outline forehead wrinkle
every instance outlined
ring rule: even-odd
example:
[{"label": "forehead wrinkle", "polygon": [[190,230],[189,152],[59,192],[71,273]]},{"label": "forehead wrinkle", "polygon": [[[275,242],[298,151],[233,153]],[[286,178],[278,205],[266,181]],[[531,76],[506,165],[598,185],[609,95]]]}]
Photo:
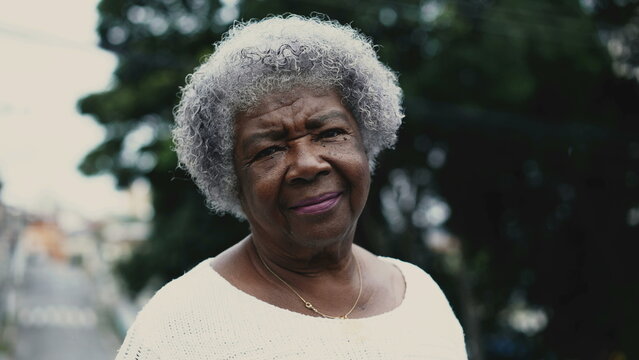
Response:
[{"label": "forehead wrinkle", "polygon": [[244,152],[249,152],[251,146],[262,141],[267,141],[280,140],[284,138],[288,135],[288,130],[285,124],[286,112],[290,113],[290,109],[284,109],[291,104],[285,104],[271,111],[258,115],[249,117],[250,115],[246,114],[238,119],[246,125],[249,123],[257,125],[255,129],[246,136],[244,136],[241,146]]},{"label": "forehead wrinkle", "polygon": [[308,118],[313,115],[321,104],[308,105],[307,100],[304,96],[297,96],[294,101],[289,101],[285,104],[254,119],[259,122],[257,126],[261,129],[267,129],[269,132],[276,127],[285,137],[291,131],[296,132],[305,129],[305,124]]},{"label": "forehead wrinkle", "polygon": [[244,112],[245,116],[252,118],[260,118],[281,110],[284,108],[292,106],[304,97],[300,95],[290,96],[290,94],[273,94],[265,97],[259,102]]},{"label": "forehead wrinkle", "polygon": [[[286,137],[290,134],[290,129],[294,132],[300,132],[319,128],[326,124],[331,118],[337,118],[348,123],[348,115],[341,110],[336,108],[325,110],[325,100],[311,105],[307,104],[306,97],[302,94],[295,94],[295,96],[281,96],[266,98],[261,104],[250,111],[244,112],[239,118],[240,121],[252,123],[256,122],[257,131],[248,135],[243,142],[242,147],[246,152],[252,144],[265,140],[280,140]],[[257,114],[257,110],[264,107],[267,109],[260,114]],[[315,97],[325,98],[331,95],[323,94]]]}]

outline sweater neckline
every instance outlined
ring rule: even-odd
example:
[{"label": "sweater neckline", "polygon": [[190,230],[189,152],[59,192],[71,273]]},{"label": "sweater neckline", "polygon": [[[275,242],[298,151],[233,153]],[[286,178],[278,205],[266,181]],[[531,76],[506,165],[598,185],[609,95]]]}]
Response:
[{"label": "sweater neckline", "polygon": [[396,307],[384,313],[362,318],[346,319],[332,319],[314,316],[300,313],[271,304],[239,289],[222,276],[210,266],[210,262],[215,258],[208,258],[197,265],[197,268],[203,267],[205,272],[207,271],[213,274],[214,279],[238,297],[238,300],[249,302],[254,306],[258,306],[266,311],[276,312],[280,315],[284,315],[301,320],[308,321],[322,321],[334,323],[349,323],[369,321],[374,321],[380,319],[384,319],[389,316],[396,316],[406,310],[410,304],[409,302],[412,286],[409,266],[402,261],[395,259],[386,257],[378,256],[379,259],[395,266],[400,272],[404,280],[405,286],[404,296],[400,304]]}]

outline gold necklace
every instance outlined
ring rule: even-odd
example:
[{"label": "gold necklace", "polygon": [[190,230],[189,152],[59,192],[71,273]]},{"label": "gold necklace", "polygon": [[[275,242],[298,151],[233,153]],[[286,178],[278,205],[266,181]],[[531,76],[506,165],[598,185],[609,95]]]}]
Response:
[{"label": "gold necklace", "polygon": [[353,254],[353,257],[357,266],[359,281],[360,284],[357,298],[355,302],[349,311],[345,314],[341,316],[333,316],[325,314],[321,312],[313,305],[308,301],[303,298],[295,289],[279,276],[267,265],[259,253],[256,248],[256,251],[258,257],[266,269],[278,279],[285,285],[304,303],[305,307],[311,310],[321,316],[325,318],[334,319],[348,319],[348,317],[356,307],[360,299],[362,291],[362,279],[360,266],[357,259]]}]

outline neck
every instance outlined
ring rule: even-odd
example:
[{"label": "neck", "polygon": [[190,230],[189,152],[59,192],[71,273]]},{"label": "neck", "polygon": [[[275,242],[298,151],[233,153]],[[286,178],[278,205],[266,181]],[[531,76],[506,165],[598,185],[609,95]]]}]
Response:
[{"label": "neck", "polygon": [[304,248],[300,249],[293,246],[287,246],[286,249],[276,248],[262,242],[253,233],[244,240],[249,244],[246,248],[254,263],[260,265],[255,260],[259,260],[259,256],[272,269],[280,275],[293,280],[300,277],[309,278],[332,277],[345,277],[350,280],[353,270],[353,247],[352,240],[340,242],[320,248]]},{"label": "neck", "polygon": [[[279,252],[256,239],[254,235],[249,235],[244,241],[244,247],[255,270],[264,280],[274,286],[285,290],[284,296],[288,298],[287,302],[297,303],[301,301],[308,311],[312,311],[320,316],[330,318],[346,318],[350,316],[360,302],[363,286],[363,282],[361,266],[353,253],[353,246],[352,241],[336,246],[299,252]],[[349,309],[344,304],[352,304]],[[294,308],[300,304],[290,306]],[[290,290],[291,294],[285,294]]]}]

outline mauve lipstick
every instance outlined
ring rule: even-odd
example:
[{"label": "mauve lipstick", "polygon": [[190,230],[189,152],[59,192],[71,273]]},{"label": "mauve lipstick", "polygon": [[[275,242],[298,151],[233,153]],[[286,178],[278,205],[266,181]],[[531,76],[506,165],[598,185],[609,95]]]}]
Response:
[{"label": "mauve lipstick", "polygon": [[324,212],[329,210],[340,200],[342,192],[329,192],[316,197],[305,199],[297,203],[290,208],[295,211],[302,214],[314,214]]}]

